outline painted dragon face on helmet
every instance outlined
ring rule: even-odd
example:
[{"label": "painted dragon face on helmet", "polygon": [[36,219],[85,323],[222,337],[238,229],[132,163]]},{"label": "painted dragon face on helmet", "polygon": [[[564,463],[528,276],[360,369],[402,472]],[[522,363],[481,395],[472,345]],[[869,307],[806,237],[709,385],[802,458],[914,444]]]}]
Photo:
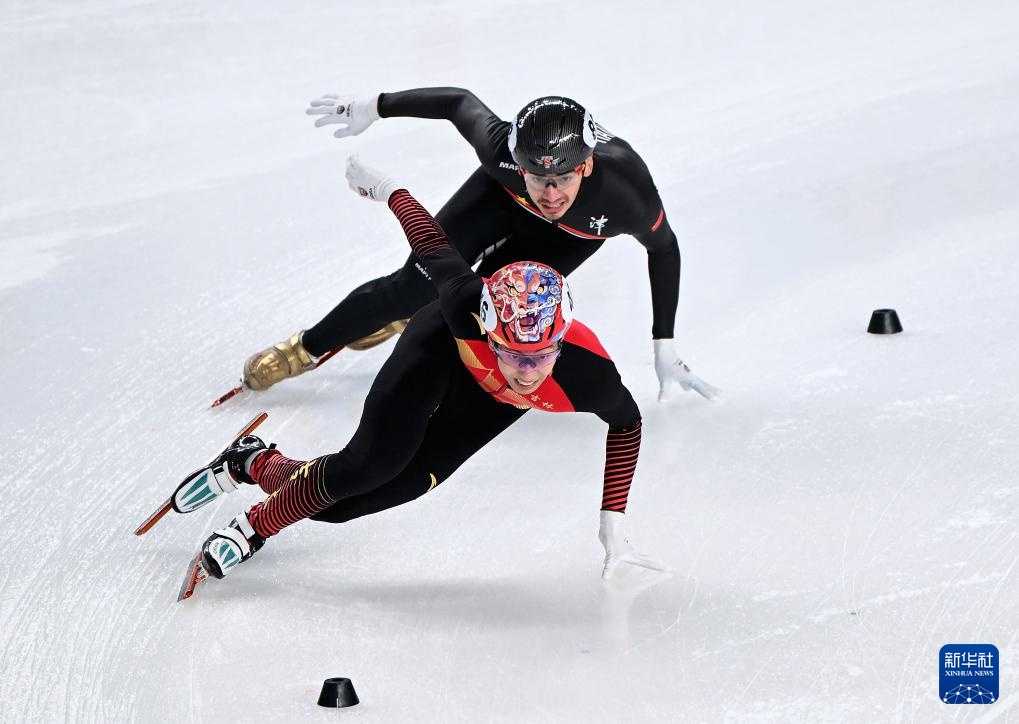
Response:
[{"label": "painted dragon face on helmet", "polygon": [[572,320],[572,298],[565,280],[558,272],[542,264],[533,262],[515,262],[496,271],[484,285],[481,304],[481,320],[486,331],[494,342],[505,347],[520,350],[535,350],[550,346],[561,340]]}]

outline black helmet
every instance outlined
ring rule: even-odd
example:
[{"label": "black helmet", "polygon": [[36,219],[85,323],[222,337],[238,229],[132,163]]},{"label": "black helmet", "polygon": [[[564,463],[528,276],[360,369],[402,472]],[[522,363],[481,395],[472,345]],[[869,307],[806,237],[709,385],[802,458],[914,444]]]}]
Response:
[{"label": "black helmet", "polygon": [[568,98],[557,96],[547,96],[535,100],[525,106],[516,116],[511,127],[508,143],[512,155],[518,166],[530,173],[545,175],[561,174],[574,170],[592,154],[596,143],[595,125],[591,115],[583,106]]}]

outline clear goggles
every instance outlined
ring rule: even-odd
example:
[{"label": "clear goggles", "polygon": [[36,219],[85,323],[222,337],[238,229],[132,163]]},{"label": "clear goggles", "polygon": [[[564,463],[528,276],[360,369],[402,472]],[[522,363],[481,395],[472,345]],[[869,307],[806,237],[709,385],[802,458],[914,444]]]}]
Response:
[{"label": "clear goggles", "polygon": [[538,353],[531,353],[512,350],[490,341],[490,347],[500,361],[516,370],[523,371],[545,367],[553,363],[561,353],[562,345],[560,340],[551,351]]},{"label": "clear goggles", "polygon": [[585,166],[586,162],[581,164],[575,169],[566,173],[550,175],[535,174],[519,169],[526,185],[531,188],[537,190],[543,189],[550,185],[554,188],[558,188],[562,186],[568,185],[580,178]]}]

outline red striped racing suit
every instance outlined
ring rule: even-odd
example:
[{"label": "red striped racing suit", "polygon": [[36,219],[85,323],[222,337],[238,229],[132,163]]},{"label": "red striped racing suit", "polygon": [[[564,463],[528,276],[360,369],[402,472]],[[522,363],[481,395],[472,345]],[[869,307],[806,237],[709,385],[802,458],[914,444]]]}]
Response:
[{"label": "red striped racing suit", "polygon": [[271,496],[248,511],[255,532],[265,538],[304,518],[338,523],[384,510],[419,497],[445,480],[466,460],[532,408],[550,412],[590,412],[608,423],[602,509],[624,512],[639,452],[641,432],[640,412],[614,364],[592,331],[575,320],[564,338],[563,349],[549,377],[526,396],[513,392],[500,372],[477,317],[483,281],[447,242],[443,230],[405,189],[393,193],[388,204],[399,219],[415,253],[427,264],[440,298],[415,314],[370,388],[358,428],[343,450],[306,461],[288,459],[276,449],[260,454],[251,467],[251,477]]}]

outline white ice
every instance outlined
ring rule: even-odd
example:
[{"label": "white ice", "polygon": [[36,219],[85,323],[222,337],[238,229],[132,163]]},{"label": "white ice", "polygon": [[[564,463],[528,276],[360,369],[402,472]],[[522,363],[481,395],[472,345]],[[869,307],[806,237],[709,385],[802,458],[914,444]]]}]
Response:
[{"label": "white ice", "polygon": [[[1019,720],[1019,477],[1019,7],[1007,0],[640,2],[326,2],[6,1],[0,8],[0,460],[0,720],[5,722],[302,721],[445,722],[980,722]],[[599,578],[602,549],[596,539],[604,426],[594,417],[532,414],[419,502],[344,526],[304,523],[283,532],[226,581],[206,584],[184,605],[174,600],[186,560],[207,533],[261,497],[248,488],[189,516],[170,516],[142,539],[130,533],[173,486],[259,408],[271,413],[261,431],[294,458],[338,450],[355,427],[364,395],[390,348],[343,354],[317,372],[211,411],[207,403],[234,383],[245,355],[316,321],[356,284],[395,269],[407,248],[390,212],[351,195],[341,177],[347,153],[392,173],[435,211],[477,164],[472,152],[447,122],[390,119],[341,142],[302,113],[307,101],[331,90],[370,93],[431,85],[467,86],[504,117],[545,92],[573,95],[647,158],[682,244],[683,273],[676,346],[697,373],[729,393],[720,405],[684,393],[665,406],[655,402],[645,253],[631,238],[614,238],[572,277],[580,317],[597,330],[643,409],[645,441],[627,517],[634,544],[673,566],[671,577],[636,570],[607,586]],[[946,643],[993,643],[1001,652],[1000,700],[989,706],[952,706],[939,701],[938,650]],[[340,713],[315,706],[322,679],[351,677],[363,703]],[[864,332],[872,309],[896,307],[906,332],[882,338]]]}]

